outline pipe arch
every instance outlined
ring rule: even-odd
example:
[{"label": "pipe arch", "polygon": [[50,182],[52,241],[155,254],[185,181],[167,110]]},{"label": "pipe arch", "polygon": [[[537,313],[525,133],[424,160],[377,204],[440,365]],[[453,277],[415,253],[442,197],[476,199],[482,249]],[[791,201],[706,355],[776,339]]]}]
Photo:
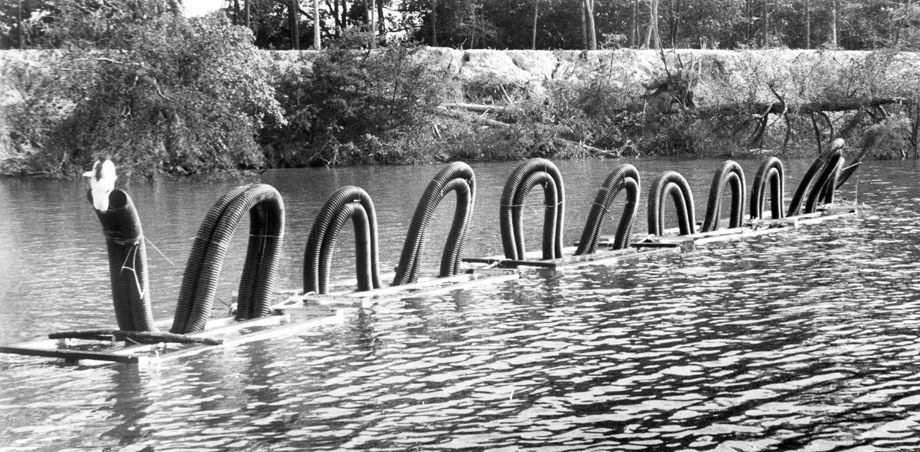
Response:
[{"label": "pipe arch", "polygon": [[815,212],[819,203],[829,203],[833,202],[835,189],[844,163],[842,153],[839,149],[834,151],[828,156],[823,165],[820,173],[816,178],[810,189],[804,205],[804,213],[811,213]]},{"label": "pipe arch", "polygon": [[775,219],[782,218],[784,214],[784,168],[782,162],[777,157],[769,157],[761,163],[755,175],[751,191],[750,200],[750,219],[760,219],[763,213],[767,189],[766,185],[769,181],[770,186],[771,218]]},{"label": "pipe arch", "polygon": [[[787,216],[793,216],[801,214],[805,206],[804,213],[808,213],[806,195],[810,196],[814,186],[818,186],[822,187],[827,182],[819,180],[823,177],[818,175],[819,171],[823,174],[829,162],[833,161],[833,166],[836,167],[838,159],[842,159],[842,152],[843,144],[842,140],[835,140],[830,151],[826,154],[820,156],[815,159],[806,171],[797,187],[787,211]],[[829,172],[834,169],[832,166],[828,171]]]},{"label": "pipe arch", "polygon": [[280,194],[271,186],[264,184],[251,184],[233,189],[217,201],[208,212],[196,235],[183,277],[173,323],[170,332],[178,334],[196,333],[203,330],[211,313],[222,266],[233,235],[245,212],[250,213],[250,236],[239,288],[237,320],[249,319],[267,315],[270,308],[270,298],[278,272],[281,248],[284,232],[284,205]]},{"label": "pipe arch", "polygon": [[648,209],[648,232],[653,235],[662,236],[664,231],[664,221],[663,221],[665,197],[670,195],[674,203],[679,227],[679,235],[689,235],[695,233],[694,203],[691,190],[688,183],[684,177],[675,171],[668,171],[659,175],[652,183],[649,194]]},{"label": "pipe arch", "polygon": [[420,199],[409,227],[392,285],[401,285],[416,282],[418,278],[420,261],[427,227],[438,205],[452,191],[456,193],[457,200],[452,224],[443,250],[439,273],[441,277],[453,275],[459,271],[462,251],[474,205],[476,185],[475,175],[471,167],[464,162],[452,162],[435,175],[426,188]]},{"label": "pipe arch", "polygon": [[305,293],[312,292],[323,294],[328,292],[332,256],[339,233],[346,222],[351,219],[353,224],[356,243],[356,275],[358,291],[366,291],[380,287],[378,245],[378,229],[375,208],[370,196],[362,188],[354,186],[343,186],[330,195],[314,221],[306,244],[303,276]]},{"label": "pipe arch", "polygon": [[526,197],[537,184],[543,187],[545,208],[542,247],[543,259],[562,258],[562,237],[565,202],[564,184],[558,168],[549,160],[541,158],[534,158],[521,163],[513,170],[504,187],[500,205],[500,229],[505,257],[509,259],[525,259],[525,251],[522,222],[521,222],[523,203]]},{"label": "pipe arch", "polygon": [[625,190],[626,194],[626,203],[617,228],[613,248],[622,249],[628,245],[634,219],[637,213],[639,193],[641,188],[640,179],[638,171],[633,165],[624,164],[617,167],[608,175],[596,196],[590,211],[576,251],[574,255],[592,254],[596,252],[602,222],[610,206],[619,193]]},{"label": "pipe arch", "polygon": [[743,223],[745,190],[746,183],[744,173],[740,165],[736,161],[726,160],[714,175],[711,184],[705,218],[701,228],[702,232],[716,231],[719,227],[722,201],[726,184],[731,188],[731,206],[729,228],[739,228]]}]

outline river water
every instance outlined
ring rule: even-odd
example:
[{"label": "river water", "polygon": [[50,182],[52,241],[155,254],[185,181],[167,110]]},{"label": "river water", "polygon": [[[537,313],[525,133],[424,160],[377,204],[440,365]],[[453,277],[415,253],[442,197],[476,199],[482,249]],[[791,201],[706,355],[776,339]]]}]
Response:
[{"label": "river water", "polygon": [[[841,191],[844,197],[872,206],[861,218],[808,227],[798,231],[700,247],[691,252],[623,265],[528,273],[519,280],[428,297],[389,302],[349,315],[339,323],[283,339],[255,343],[143,368],[127,366],[81,367],[24,357],[0,356],[0,450],[118,449],[387,450],[552,448],[556,450],[920,450],[920,235],[920,187],[916,183],[918,162],[871,162]],[[0,343],[10,343],[65,329],[114,326],[103,238],[80,181],[0,180]],[[343,184],[361,185],[372,195],[378,210],[383,268],[395,266],[417,198],[440,166],[277,170],[257,178],[276,187],[284,196],[288,216],[280,288],[300,288],[305,240],[313,219],[327,195]],[[136,181],[124,186],[137,203],[145,229],[156,318],[170,319],[190,242],[207,208],[236,182]],[[504,179],[515,164],[474,164],[480,188],[466,256],[499,254],[498,203]],[[577,239],[598,186],[616,161],[561,162],[567,193],[566,244]],[[633,160],[647,186],[654,174],[672,168],[690,179],[701,220],[711,176],[719,161]],[[453,209],[449,198],[431,227],[424,268],[435,271]],[[229,300],[240,272],[247,233],[239,231],[223,274],[219,298]],[[339,242],[335,272],[340,278],[354,278],[350,231]],[[528,248],[538,248],[539,194],[526,211]],[[787,162],[787,200],[808,162]],[[635,232],[645,230],[644,190]],[[749,184],[758,161],[743,161]]]}]

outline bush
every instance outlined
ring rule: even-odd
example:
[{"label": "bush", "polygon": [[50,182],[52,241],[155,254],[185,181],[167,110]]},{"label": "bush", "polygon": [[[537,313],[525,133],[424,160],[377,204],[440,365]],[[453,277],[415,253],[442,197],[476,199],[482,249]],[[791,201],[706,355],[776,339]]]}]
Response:
[{"label": "bush", "polygon": [[280,112],[257,52],[251,44],[252,36],[248,29],[230,25],[226,18],[217,15],[191,19],[168,15],[135,28],[126,50],[98,60],[85,100],[77,104],[73,114],[63,126],[59,138],[67,137],[66,141],[59,141],[63,150],[74,155],[89,153],[97,155],[109,154],[123,161],[130,161],[138,168],[182,174],[261,166],[262,158],[254,138],[264,116],[280,118]]},{"label": "bush", "polygon": [[[59,27],[49,34],[64,43],[79,44],[56,52],[52,69],[39,73],[27,65],[17,70],[24,74],[12,82],[26,98],[8,117],[8,153],[22,157],[17,164],[24,171],[66,176],[102,157],[112,157],[123,170],[146,174],[163,172],[183,175],[263,166],[263,158],[254,138],[265,116],[283,122],[277,102],[249,30],[231,25],[221,14],[187,20],[166,7],[161,15],[150,17],[146,8],[137,20],[110,23],[108,28],[92,25],[108,16],[82,12],[79,20],[60,20],[77,34],[70,39]],[[117,35],[119,48],[86,49],[90,45],[113,45]],[[106,2],[102,8],[125,4]],[[7,161],[6,171],[15,171]]]},{"label": "bush", "polygon": [[431,117],[450,83],[413,59],[414,49],[401,45],[366,51],[331,48],[318,57],[311,68],[305,67],[282,75],[277,85],[278,97],[285,112],[286,123],[274,124],[264,130],[261,138],[270,161],[277,166],[331,165],[375,162],[379,163],[432,161],[427,143],[431,135]]}]

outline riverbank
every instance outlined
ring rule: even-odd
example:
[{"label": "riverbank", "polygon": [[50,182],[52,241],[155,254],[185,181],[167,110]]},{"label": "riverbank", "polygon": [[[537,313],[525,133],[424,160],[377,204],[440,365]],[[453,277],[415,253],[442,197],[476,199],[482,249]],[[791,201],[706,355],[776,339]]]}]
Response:
[{"label": "riverbank", "polygon": [[[677,156],[812,155],[834,137],[846,138],[853,152],[877,158],[917,158],[918,125],[917,94],[920,90],[920,57],[915,53],[778,50],[750,51],[696,50],[525,51],[394,47],[371,52],[342,50],[290,52],[248,50],[224,62],[207,59],[199,70],[171,78],[165,69],[177,63],[164,52],[153,56],[119,52],[80,54],[57,51],[0,51],[0,174],[67,176],[98,156],[110,155],[138,173],[200,174],[245,169],[326,165],[420,163],[460,159],[470,161],[510,160],[536,156],[559,158],[639,156]],[[198,95],[215,85],[224,89],[208,99]],[[191,49],[185,57],[199,58]]]}]

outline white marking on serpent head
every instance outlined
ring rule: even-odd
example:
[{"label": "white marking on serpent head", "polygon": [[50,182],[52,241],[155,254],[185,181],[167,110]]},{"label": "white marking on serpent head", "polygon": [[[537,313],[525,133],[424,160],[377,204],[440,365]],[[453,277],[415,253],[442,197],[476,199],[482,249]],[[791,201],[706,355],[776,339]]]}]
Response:
[{"label": "white marking on serpent head", "polygon": [[97,160],[94,164],[93,169],[84,173],[83,176],[90,178],[90,187],[94,208],[101,212],[107,211],[109,207],[109,195],[114,189],[117,177],[114,163],[111,160],[107,159],[101,162]]}]

